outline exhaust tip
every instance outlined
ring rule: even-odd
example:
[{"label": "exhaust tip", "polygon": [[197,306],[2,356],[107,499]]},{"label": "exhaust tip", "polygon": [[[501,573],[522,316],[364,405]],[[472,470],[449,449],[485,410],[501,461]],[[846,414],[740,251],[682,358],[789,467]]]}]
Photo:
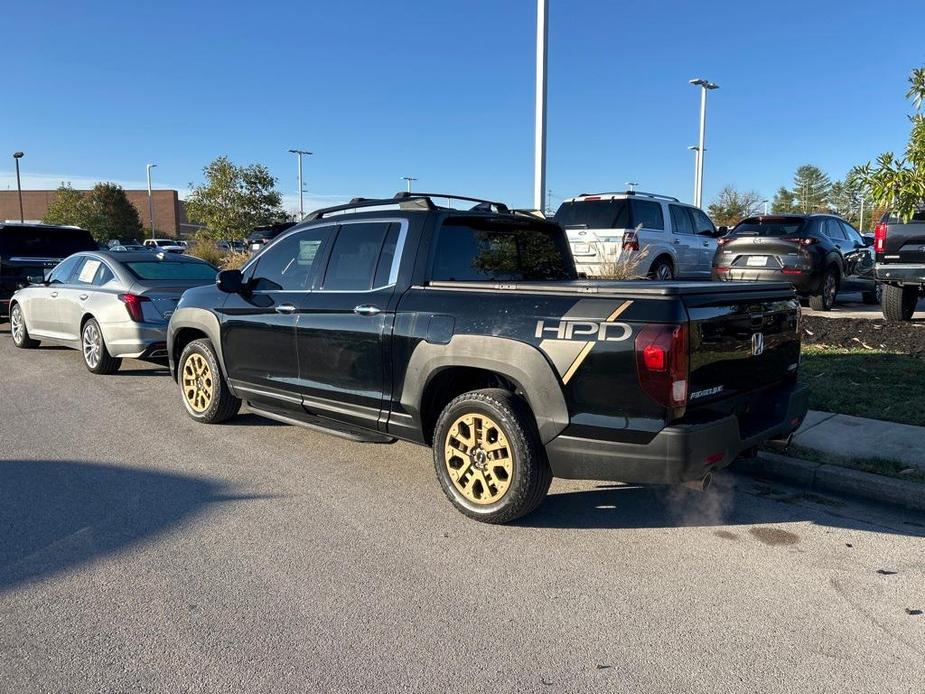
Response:
[{"label": "exhaust tip", "polygon": [[696,480],[691,480],[683,483],[684,486],[691,490],[703,492],[707,491],[711,485],[712,481],[712,473],[708,473],[703,478]]}]

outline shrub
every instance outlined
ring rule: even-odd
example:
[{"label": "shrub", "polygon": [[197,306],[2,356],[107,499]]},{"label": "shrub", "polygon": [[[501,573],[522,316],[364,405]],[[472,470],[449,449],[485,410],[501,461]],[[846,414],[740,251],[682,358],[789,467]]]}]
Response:
[{"label": "shrub", "polygon": [[250,259],[251,255],[246,251],[234,251],[226,254],[219,265],[220,269],[224,270],[231,269],[239,269]]},{"label": "shrub", "polygon": [[190,244],[187,250],[187,254],[199,258],[216,266],[221,268],[225,257],[226,253],[217,247],[214,241],[203,239],[198,239]]}]

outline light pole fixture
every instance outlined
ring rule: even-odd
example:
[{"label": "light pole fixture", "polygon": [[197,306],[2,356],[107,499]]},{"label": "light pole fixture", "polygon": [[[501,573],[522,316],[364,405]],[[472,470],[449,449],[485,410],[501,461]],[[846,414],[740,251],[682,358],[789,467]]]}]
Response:
[{"label": "light pole fixture", "polygon": [[702,208],[703,176],[703,171],[705,147],[705,133],[707,92],[718,88],[717,84],[701,78],[689,80],[690,84],[701,88],[701,99],[699,141],[698,162],[697,173],[695,185],[695,205]]},{"label": "light pole fixture", "polygon": [[692,200],[696,201],[698,186],[698,176],[700,157],[700,147],[696,145],[688,146],[688,150],[694,152],[694,191]]},{"label": "light pole fixture", "polygon": [[626,181],[625,184],[630,192],[635,192],[635,191],[638,186],[638,182],[632,181]]},{"label": "light pole fixture", "polygon": [[311,156],[313,152],[296,149],[288,149],[290,153],[296,154],[298,161],[298,176],[299,198],[299,202],[300,222],[304,217],[303,183],[302,166],[302,159],[303,155],[307,156]]},{"label": "light pole fixture", "polygon": [[534,173],[534,208],[541,211],[545,209],[546,170],[547,90],[547,56],[548,34],[547,24],[548,12],[548,0],[537,0],[535,110],[535,150]]},{"label": "light pole fixture", "polygon": [[20,168],[19,161],[25,154],[21,151],[13,152],[13,157],[15,162],[17,185],[21,223],[24,223],[23,201],[20,174]]},{"label": "light pole fixture", "polygon": [[409,194],[412,190],[412,182],[419,180],[415,177],[407,176],[402,176],[402,180],[406,181],[406,189]]},{"label": "light pole fixture", "polygon": [[151,233],[151,239],[155,238],[154,219],[154,213],[152,189],[152,182],[151,169],[158,165],[153,163],[148,163],[146,166],[147,184],[148,194],[149,218]]}]

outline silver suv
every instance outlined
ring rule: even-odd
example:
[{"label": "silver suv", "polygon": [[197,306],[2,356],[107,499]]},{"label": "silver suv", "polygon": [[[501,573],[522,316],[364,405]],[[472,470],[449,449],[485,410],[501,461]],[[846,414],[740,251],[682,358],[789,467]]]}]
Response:
[{"label": "silver suv", "polygon": [[583,195],[564,200],[554,218],[566,230],[577,269],[589,276],[608,275],[608,265],[618,261],[625,250],[646,250],[637,273],[641,276],[665,280],[676,278],[710,279],[713,259],[717,245],[716,239],[725,233],[725,227],[718,230],[707,215],[700,209],[671,197],[635,191]]}]

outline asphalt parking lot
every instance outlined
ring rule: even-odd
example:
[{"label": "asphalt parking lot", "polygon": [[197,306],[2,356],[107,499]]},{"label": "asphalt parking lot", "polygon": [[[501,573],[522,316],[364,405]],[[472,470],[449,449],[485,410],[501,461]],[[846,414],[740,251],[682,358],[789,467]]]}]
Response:
[{"label": "asphalt parking lot", "polygon": [[[867,305],[863,303],[860,293],[847,292],[838,294],[835,306],[829,311],[814,311],[806,306],[802,307],[805,314],[834,318],[866,318],[880,320],[884,320],[880,305]],[[913,321],[925,321],[925,299],[921,299],[913,316]]]},{"label": "asphalt parking lot", "polygon": [[925,633],[925,518],[842,499],[806,495],[785,486],[723,474],[714,493],[669,493],[597,483],[554,482],[551,496],[537,513],[510,527],[490,527],[465,519],[445,501],[434,477],[429,451],[408,445],[364,445],[243,415],[225,426],[199,426],[186,417],[164,368],[129,360],[110,378],[88,374],[76,350],[14,350],[5,323],[0,328],[0,686],[3,692],[195,691],[326,692],[388,691],[613,692],[921,692]]}]

